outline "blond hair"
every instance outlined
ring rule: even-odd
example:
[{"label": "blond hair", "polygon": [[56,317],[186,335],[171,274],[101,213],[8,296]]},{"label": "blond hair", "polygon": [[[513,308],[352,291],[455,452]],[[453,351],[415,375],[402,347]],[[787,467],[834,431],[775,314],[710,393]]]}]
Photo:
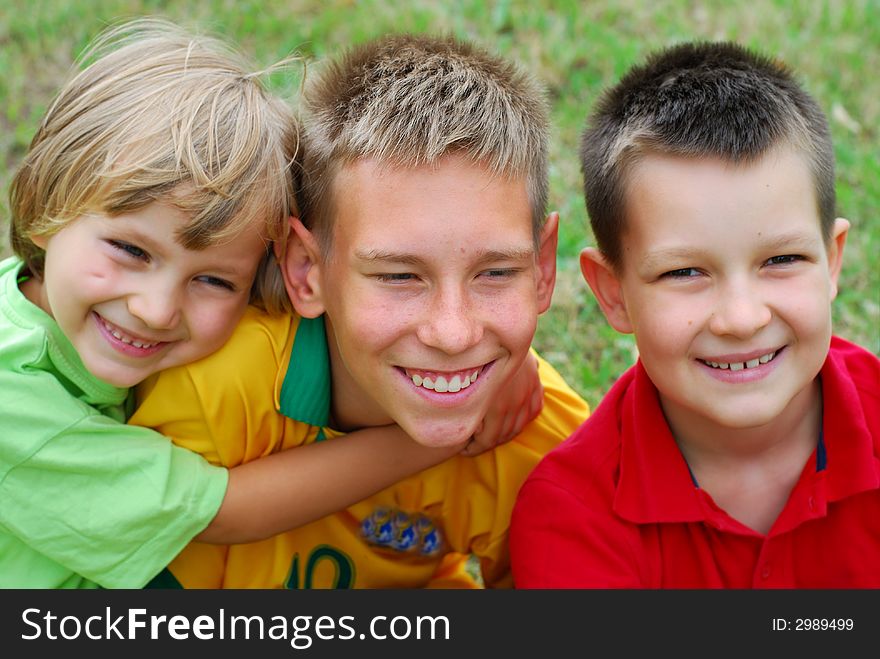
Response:
[{"label": "blond hair", "polygon": [[[199,249],[231,239],[256,222],[268,241],[283,237],[287,216],[296,211],[290,167],[298,148],[297,123],[285,103],[269,94],[258,79],[263,72],[251,70],[234,51],[217,39],[191,35],[175,25],[158,19],[139,19],[107,30],[86,50],[79,62],[92,62],[66,84],[49,107],[11,184],[11,245],[35,276],[41,276],[45,254],[29,237],[52,235],[87,211],[115,215],[136,210],[160,199],[175,206],[191,218],[177,238],[186,248]],[[279,281],[269,248],[253,290],[252,301],[263,301],[276,311]]]},{"label": "blond hair", "polygon": [[317,236],[326,256],[330,251],[333,204],[333,180],[342,166],[367,157],[389,165],[411,167],[435,163],[446,153],[464,154],[497,174],[509,178],[526,177],[536,242],[543,222],[547,196],[547,109],[543,91],[534,79],[511,63],[454,38],[399,35],[385,37],[355,48],[305,82],[302,107],[305,113],[303,171],[298,193],[303,221]]}]

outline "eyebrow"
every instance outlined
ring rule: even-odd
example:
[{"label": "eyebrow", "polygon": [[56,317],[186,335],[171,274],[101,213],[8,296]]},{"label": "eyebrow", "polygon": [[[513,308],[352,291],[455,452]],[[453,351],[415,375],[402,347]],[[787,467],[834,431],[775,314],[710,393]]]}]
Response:
[{"label": "eyebrow", "polygon": [[642,259],[639,270],[652,270],[671,261],[689,261],[695,259],[702,251],[688,247],[671,247],[673,248],[660,249],[650,252]]},{"label": "eyebrow", "polygon": [[[425,260],[415,254],[378,250],[356,250],[354,255],[357,260],[369,263],[375,262],[394,263],[404,265],[425,265]],[[515,261],[533,258],[536,252],[532,246],[525,248],[515,248],[496,250],[478,250],[476,256],[476,262]]]},{"label": "eyebrow", "polygon": [[800,232],[790,232],[771,236],[766,239],[765,246],[770,249],[794,249],[813,247],[816,245],[815,235],[808,234]]},{"label": "eyebrow", "polygon": [[[766,250],[797,250],[813,248],[816,244],[815,236],[800,232],[790,232],[770,236],[762,239],[762,248]],[[653,251],[646,255],[642,261],[642,266],[648,270],[670,261],[680,260],[685,261],[697,258],[702,254],[701,250],[687,246],[664,248]]]}]

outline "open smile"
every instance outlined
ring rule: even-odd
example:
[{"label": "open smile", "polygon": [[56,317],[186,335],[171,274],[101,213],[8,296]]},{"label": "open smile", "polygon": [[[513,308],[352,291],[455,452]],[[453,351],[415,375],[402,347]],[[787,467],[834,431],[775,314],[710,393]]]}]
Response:
[{"label": "open smile", "polygon": [[773,350],[761,351],[749,354],[730,355],[702,358],[697,358],[697,362],[707,367],[709,374],[715,378],[727,382],[744,383],[762,379],[776,368],[776,361],[785,348],[785,346]]},{"label": "open smile", "polygon": [[99,331],[111,346],[119,352],[128,356],[141,357],[151,356],[163,348],[169,342],[161,341],[152,341],[133,334],[112,323],[93,311],[94,318]]},{"label": "open smile", "polygon": [[440,394],[450,395],[459,393],[475,384],[480,376],[490,368],[495,360],[481,365],[453,371],[397,367],[411,382],[419,390],[425,390]]},{"label": "open smile", "polygon": [[732,371],[736,371],[756,368],[773,360],[782,349],[782,348],[742,361],[722,361],[721,358],[715,359],[699,359],[697,360],[713,368],[724,370],[728,369]]}]

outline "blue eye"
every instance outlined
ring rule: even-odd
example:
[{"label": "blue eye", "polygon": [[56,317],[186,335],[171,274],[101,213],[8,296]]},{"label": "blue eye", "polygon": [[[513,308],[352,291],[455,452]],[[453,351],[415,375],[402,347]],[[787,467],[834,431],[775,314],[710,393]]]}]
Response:
[{"label": "blue eye", "polygon": [[694,268],[683,268],[674,270],[662,274],[661,277],[682,278],[688,278],[695,277],[700,275],[700,271]]},{"label": "blue eye", "polygon": [[114,248],[136,259],[148,261],[150,260],[149,254],[144,250],[132,244],[121,241],[111,240],[106,241]]}]

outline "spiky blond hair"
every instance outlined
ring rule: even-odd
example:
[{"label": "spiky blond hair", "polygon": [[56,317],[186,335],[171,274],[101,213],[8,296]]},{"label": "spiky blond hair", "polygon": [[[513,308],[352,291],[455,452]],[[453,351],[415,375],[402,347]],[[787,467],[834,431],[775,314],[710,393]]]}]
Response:
[{"label": "spiky blond hair", "polygon": [[509,62],[452,37],[390,35],[354,48],[307,80],[303,95],[305,148],[302,181],[298,191],[303,222],[316,234],[326,254],[330,250],[335,175],[343,165],[369,158],[390,166],[414,167],[435,163],[446,154],[463,154],[502,177],[526,177],[536,240],[543,222],[547,197],[547,165],[548,117],[543,90],[531,76]]}]

